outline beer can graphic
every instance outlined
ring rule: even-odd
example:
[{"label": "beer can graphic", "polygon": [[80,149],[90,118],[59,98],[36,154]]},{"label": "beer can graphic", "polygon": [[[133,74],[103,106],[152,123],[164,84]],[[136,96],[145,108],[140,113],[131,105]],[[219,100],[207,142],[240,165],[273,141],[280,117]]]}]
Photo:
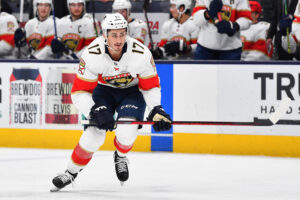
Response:
[{"label": "beer can graphic", "polygon": [[71,91],[74,79],[76,75],[72,69],[66,68],[51,68],[48,73],[47,77],[46,90],[46,101],[45,122],[49,124],[78,124],[78,113],[76,107],[72,104],[71,95]]},{"label": "beer can graphic", "polygon": [[38,68],[14,68],[10,77],[10,95],[9,120],[9,124],[19,124],[26,125],[24,124],[42,125],[42,78]]}]

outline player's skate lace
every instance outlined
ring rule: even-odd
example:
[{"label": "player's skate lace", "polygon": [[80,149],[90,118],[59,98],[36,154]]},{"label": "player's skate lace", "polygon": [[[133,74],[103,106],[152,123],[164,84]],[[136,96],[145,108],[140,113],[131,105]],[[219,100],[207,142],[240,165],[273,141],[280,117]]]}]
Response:
[{"label": "player's skate lace", "polygon": [[116,150],[114,154],[114,158],[116,174],[118,178],[121,182],[127,181],[129,177],[128,165],[129,161],[128,161],[127,157],[121,157],[117,154]]}]

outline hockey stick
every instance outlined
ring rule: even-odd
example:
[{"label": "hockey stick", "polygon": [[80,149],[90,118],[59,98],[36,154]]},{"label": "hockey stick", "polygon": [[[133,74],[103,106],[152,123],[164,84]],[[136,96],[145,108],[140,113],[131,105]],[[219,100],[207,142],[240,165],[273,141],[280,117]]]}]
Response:
[{"label": "hockey stick", "polygon": [[[289,124],[300,125],[300,120],[295,121],[289,120],[279,120],[286,112],[291,104],[291,100],[289,98],[285,98],[287,99],[282,100],[279,106],[275,112],[267,119],[262,119],[254,118],[254,120],[250,122],[224,121],[174,121],[170,124],[175,125],[203,125],[210,126],[208,125],[217,126],[271,126],[277,124]],[[115,123],[120,124],[126,124],[145,125],[151,125],[155,123],[156,122],[150,121],[118,121]],[[96,126],[96,122],[92,120],[83,120],[82,119],[81,124],[85,125]]]},{"label": "hockey stick", "polygon": [[[19,24],[19,28],[22,28],[23,18],[24,4],[24,0],[20,0],[20,9]],[[18,59],[21,58],[21,47],[18,47],[17,57]]]},{"label": "hockey stick", "polygon": [[[290,43],[289,32],[288,28],[286,28],[287,38],[288,52],[288,54],[291,54],[291,47]],[[288,15],[287,6],[287,1],[285,0],[284,5],[285,15]]]},{"label": "hockey stick", "polygon": [[94,0],[91,0],[92,4],[92,14],[94,27],[95,31],[96,37],[98,37],[98,32],[95,19],[95,4]]},{"label": "hockey stick", "polygon": [[[52,11],[53,17],[54,31],[54,36],[56,40],[57,38],[57,29],[56,22],[55,14],[55,10],[54,6],[55,8],[54,3],[56,1],[52,0],[52,7],[53,5]],[[56,58],[58,59],[59,58],[59,54],[57,52],[56,54]]]},{"label": "hockey stick", "polygon": [[151,50],[153,50],[154,46],[152,45],[154,45],[152,37],[152,35],[149,23],[148,15],[147,13],[149,8],[149,4],[151,0],[144,0],[143,10],[147,25],[149,38],[151,47]]}]

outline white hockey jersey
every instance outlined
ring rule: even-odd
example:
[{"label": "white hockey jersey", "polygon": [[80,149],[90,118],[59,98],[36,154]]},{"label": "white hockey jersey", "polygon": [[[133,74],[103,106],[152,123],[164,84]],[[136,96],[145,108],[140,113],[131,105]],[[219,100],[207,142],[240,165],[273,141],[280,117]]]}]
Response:
[{"label": "white hockey jersey", "polygon": [[[204,16],[205,11],[209,6],[212,0],[198,0],[193,12],[194,19],[194,23],[202,29],[199,33],[198,40],[197,42],[201,45],[207,48],[217,50],[231,50],[236,49],[242,47],[242,43],[240,37],[240,32],[238,32],[230,38],[227,34],[222,34],[218,33],[217,29],[212,20],[207,21]],[[222,0],[223,6],[221,11],[218,16],[218,20],[225,20],[238,23],[240,27],[240,31],[245,30],[249,28],[251,23],[251,13],[249,5],[248,0]]]},{"label": "white hockey jersey", "polygon": [[99,84],[115,88],[126,88],[138,85],[150,110],[155,106],[160,105],[161,98],[159,78],[157,73],[155,64],[151,53],[148,48],[138,41],[128,36],[127,35],[126,42],[121,59],[117,61],[112,60],[105,45],[105,40],[103,37],[99,37],[92,42],[85,50],[82,55],[72,90],[72,100],[78,110],[88,117],[91,108],[94,104],[91,96],[95,87]]},{"label": "white hockey jersey", "polygon": [[147,26],[145,22],[141,20],[136,19],[132,19],[128,24],[129,30],[128,29],[129,36],[139,41],[144,44],[147,34]]},{"label": "white hockey jersey", "polygon": [[[27,22],[25,26],[26,36],[26,40],[32,52],[31,53],[35,58],[40,59],[46,59],[53,58],[53,54],[51,48],[51,41],[53,40],[54,36],[54,27],[53,16],[49,16],[46,20],[42,21],[40,21],[37,17],[32,19]],[[27,56],[28,54],[30,52],[27,52]]]},{"label": "white hockey jersey", "polygon": [[59,38],[61,38],[63,43],[79,57],[80,57],[82,53],[86,46],[88,46],[96,37],[96,35],[94,27],[93,19],[91,15],[86,13],[79,19],[75,21],[71,21],[71,15],[68,15],[60,19],[57,24],[57,33]]},{"label": "white hockey jersey", "polygon": [[199,27],[195,26],[193,21],[193,17],[191,17],[183,23],[181,24],[175,19],[174,18],[170,19],[163,24],[162,29],[161,36],[161,40],[158,47],[162,47],[169,41],[183,40],[186,44],[191,45],[196,45],[199,32]]},{"label": "white hockey jersey", "polygon": [[0,15],[0,58],[10,58],[14,48],[15,43],[14,42],[14,33],[17,28],[18,28],[18,24],[16,18],[12,15],[9,14],[5,12],[1,12]]},{"label": "white hockey jersey", "polygon": [[289,41],[287,37],[288,36],[282,36],[282,44],[281,44],[283,48],[287,53],[290,47],[291,53],[295,53],[298,45],[300,44],[299,41],[300,43],[300,2],[298,2],[298,4],[295,10],[293,23],[292,24],[292,31],[289,36]]},{"label": "white hockey jersey", "polygon": [[268,50],[266,42],[267,32],[269,28],[270,24],[267,22],[262,21],[255,24],[252,24],[249,29],[242,31],[241,32],[241,39],[243,43],[243,50],[241,58],[241,60],[250,61],[270,60],[272,56],[273,51],[272,49]]}]

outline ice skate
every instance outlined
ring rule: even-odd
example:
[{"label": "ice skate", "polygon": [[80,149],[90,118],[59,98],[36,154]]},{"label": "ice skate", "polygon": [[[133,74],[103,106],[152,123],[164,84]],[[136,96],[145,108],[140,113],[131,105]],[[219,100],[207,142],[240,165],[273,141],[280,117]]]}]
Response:
[{"label": "ice skate", "polygon": [[115,151],[114,154],[114,158],[116,174],[121,184],[122,187],[124,183],[124,182],[128,180],[129,176],[128,164],[128,160],[127,157],[122,157],[117,154],[117,151]]},{"label": "ice skate", "polygon": [[50,190],[52,192],[56,192],[60,190],[66,186],[72,183],[77,176],[77,174],[73,174],[68,171],[64,172],[66,173],[60,174],[57,176],[53,178],[52,183],[53,183],[55,187]]}]

